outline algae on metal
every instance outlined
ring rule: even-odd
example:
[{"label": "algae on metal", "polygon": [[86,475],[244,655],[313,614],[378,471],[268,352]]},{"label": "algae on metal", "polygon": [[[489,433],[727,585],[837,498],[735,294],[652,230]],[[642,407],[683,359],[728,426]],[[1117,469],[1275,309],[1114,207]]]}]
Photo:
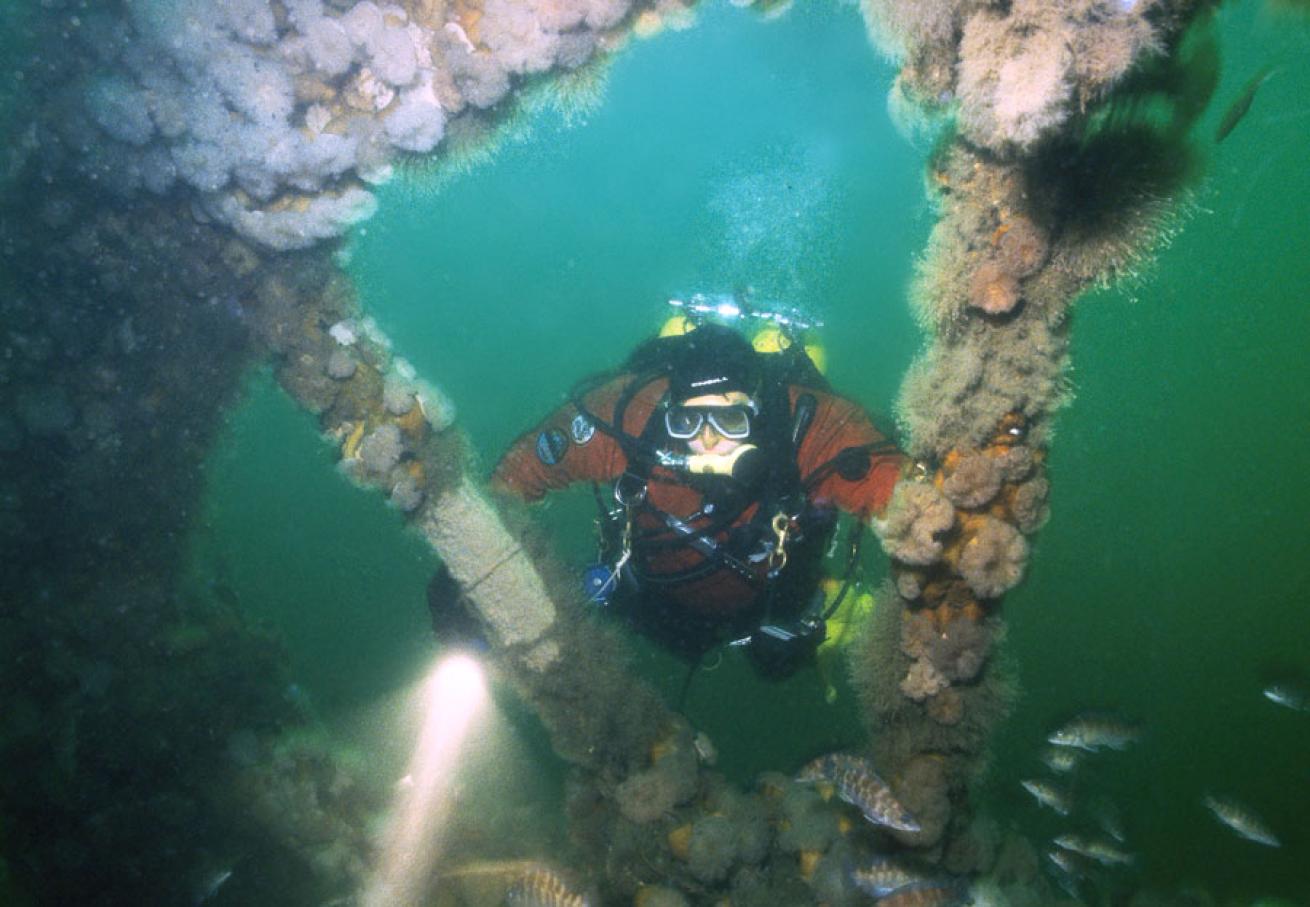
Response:
[{"label": "algae on metal", "polygon": [[[914,795],[953,807],[934,834],[905,842],[922,849],[964,835],[969,822],[968,787],[986,760],[987,731],[1006,711],[1009,693],[993,649],[1003,630],[1000,602],[1024,575],[1031,536],[1045,520],[1049,488],[1044,465],[1055,412],[1071,398],[1066,378],[1072,303],[1085,289],[1133,275],[1186,211],[1188,182],[1195,172],[1188,130],[1207,102],[1214,84],[1207,2],[1140,4],[1111,11],[1095,0],[1066,3],[1022,0],[1002,8],[969,0],[917,4],[870,0],[863,4],[873,35],[903,62],[896,89],[905,98],[954,117],[955,126],[929,160],[926,185],[939,213],[912,291],[912,302],[930,341],[902,384],[897,413],[919,468],[898,490],[880,531],[891,558],[900,621],[880,621],[853,667],[877,754],[909,792],[926,782],[935,788]],[[927,760],[942,769],[929,775],[917,770]]]}]

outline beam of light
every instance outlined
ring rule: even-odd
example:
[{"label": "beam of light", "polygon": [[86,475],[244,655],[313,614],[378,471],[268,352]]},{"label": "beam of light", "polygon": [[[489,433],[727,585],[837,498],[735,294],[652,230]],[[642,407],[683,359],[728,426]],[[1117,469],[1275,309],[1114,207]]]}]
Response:
[{"label": "beam of light", "polygon": [[398,787],[375,872],[360,901],[364,907],[392,907],[420,903],[438,851],[442,832],[449,818],[451,783],[456,771],[461,746],[487,698],[482,669],[474,659],[464,654],[444,657],[422,684],[420,700],[422,712],[421,726],[403,783]]}]

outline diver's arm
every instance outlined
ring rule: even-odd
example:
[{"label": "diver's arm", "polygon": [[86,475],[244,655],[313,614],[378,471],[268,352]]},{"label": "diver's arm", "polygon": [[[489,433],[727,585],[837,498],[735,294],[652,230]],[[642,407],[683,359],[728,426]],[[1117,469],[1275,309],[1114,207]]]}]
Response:
[{"label": "diver's arm", "polygon": [[618,442],[594,422],[612,418],[616,402],[631,376],[618,376],[584,395],[582,405],[594,419],[587,418],[571,399],[534,428],[517,438],[498,463],[492,475],[492,487],[532,502],[542,499],[548,491],[561,489],[580,481],[608,481],[619,477],[626,465],[626,459]]},{"label": "diver's arm", "polygon": [[908,459],[874,425],[866,412],[855,403],[832,394],[806,389],[792,389],[793,400],[799,393],[811,393],[816,399],[815,416],[798,452],[798,462],[802,479],[813,483],[807,492],[812,500],[828,500],[846,512],[868,519],[882,514]]}]

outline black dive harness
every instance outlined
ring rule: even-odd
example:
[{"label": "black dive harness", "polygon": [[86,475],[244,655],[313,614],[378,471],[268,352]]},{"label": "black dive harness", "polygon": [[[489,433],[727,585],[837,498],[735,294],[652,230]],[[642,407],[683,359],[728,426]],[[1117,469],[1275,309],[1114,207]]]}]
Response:
[{"label": "black dive harness", "polygon": [[[608,507],[596,488],[601,527],[612,529],[602,533],[602,548],[612,548],[613,527],[618,524],[619,549],[612,572],[614,585],[626,577],[643,587],[671,587],[691,582],[725,568],[758,590],[763,588],[786,566],[788,539],[805,501],[798,481],[786,482],[786,487],[777,480],[796,479],[795,452],[804,433],[796,437],[789,451],[770,451],[765,440],[766,475],[720,477],[720,483],[733,492],[716,500],[708,498],[700,511],[683,518],[655,507],[649,500],[648,487],[656,467],[678,470],[682,458],[662,447],[664,415],[671,403],[667,396],[654,407],[639,436],[629,434],[621,428],[630,403],[643,388],[664,376],[663,371],[637,375],[626,385],[615,404],[613,422],[607,422],[588,410],[579,392],[571,400],[581,416],[620,445],[628,466],[612,487],[615,507]],[[679,571],[647,574],[633,559],[634,546],[647,553],[690,547],[702,556],[700,562]],[[637,514],[650,514],[655,525],[639,533],[635,528]],[[768,573],[764,579],[752,564],[768,557]],[[813,415],[813,397],[809,397],[809,414],[798,426],[806,431]],[[746,522],[738,525],[743,514],[754,505],[757,512]],[[777,476],[779,465],[791,465],[791,475]],[[762,545],[765,538],[770,539],[766,550]],[[784,453],[782,460],[771,454]]]},{"label": "black dive harness", "polygon": [[[655,467],[677,469],[679,458],[662,447],[665,410],[673,403],[667,395],[655,406],[638,436],[623,431],[625,415],[636,394],[668,373],[662,369],[636,374],[617,398],[611,423],[587,409],[583,398],[593,385],[575,389],[571,400],[580,417],[617,442],[627,461],[627,469],[613,484],[613,506],[605,501],[599,488],[593,486],[599,512],[600,562],[587,571],[587,590],[592,601],[605,605],[621,586],[656,591],[690,583],[725,568],[759,591],[761,606],[753,610],[752,632],[732,644],[760,642],[790,646],[797,638],[811,639],[813,649],[823,640],[823,625],[841,603],[854,578],[863,526],[860,520],[852,531],[848,562],[839,594],[826,609],[821,594],[805,614],[784,616],[778,613],[779,588],[793,548],[804,541],[816,546],[818,558],[836,526],[835,515],[817,515],[807,501],[811,490],[835,472],[853,481],[868,473],[874,453],[896,449],[890,440],[846,448],[802,478],[796,456],[814,420],[818,402],[811,393],[801,393],[792,410],[787,380],[764,381],[761,404],[760,450],[753,465],[754,475],[722,477],[718,483],[729,492],[715,500],[707,493],[702,510],[683,519],[656,507],[649,502],[648,486]],[[656,574],[646,572],[633,551],[645,553],[689,547],[701,555],[700,561],[682,570]],[[651,515],[653,526],[640,531],[636,522],[639,514]],[[738,523],[752,506],[756,512],[744,522]],[[759,570],[760,561],[767,561],[767,570]]]}]

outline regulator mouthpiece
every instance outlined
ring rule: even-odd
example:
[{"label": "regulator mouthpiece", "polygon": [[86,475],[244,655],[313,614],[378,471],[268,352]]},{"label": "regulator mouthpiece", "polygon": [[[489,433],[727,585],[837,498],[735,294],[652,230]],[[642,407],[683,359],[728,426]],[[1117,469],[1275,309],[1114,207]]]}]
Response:
[{"label": "regulator mouthpiece", "polygon": [[663,465],[698,475],[712,475],[728,477],[747,483],[754,477],[762,463],[762,453],[756,445],[744,444],[725,454],[702,454],[680,455],[661,452],[660,460]]}]

